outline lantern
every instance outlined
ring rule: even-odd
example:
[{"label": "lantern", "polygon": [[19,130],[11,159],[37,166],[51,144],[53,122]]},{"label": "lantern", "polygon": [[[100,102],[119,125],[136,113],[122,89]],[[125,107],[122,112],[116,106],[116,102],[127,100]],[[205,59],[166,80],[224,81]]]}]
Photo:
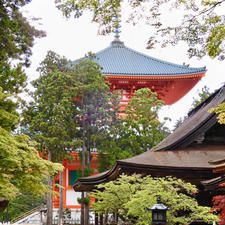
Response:
[{"label": "lantern", "polygon": [[161,199],[159,195],[157,199],[157,204],[154,205],[150,208],[147,209],[152,211],[152,224],[155,225],[165,225],[167,220],[166,215],[168,209],[169,211],[169,208],[163,204],[161,203]]}]

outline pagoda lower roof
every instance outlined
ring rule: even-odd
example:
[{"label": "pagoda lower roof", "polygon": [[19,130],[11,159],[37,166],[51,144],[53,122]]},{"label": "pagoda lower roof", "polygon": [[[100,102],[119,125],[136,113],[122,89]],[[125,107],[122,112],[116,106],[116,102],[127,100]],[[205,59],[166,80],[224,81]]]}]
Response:
[{"label": "pagoda lower roof", "polygon": [[197,75],[202,76],[206,71],[205,67],[194,68],[196,67],[190,67],[187,65],[181,65],[172,63],[149,56],[139,52],[127,47],[120,41],[113,41],[110,46],[106,48],[101,51],[96,53],[96,58],[93,60],[102,66],[102,73],[106,75],[127,76],[140,76],[144,77],[149,76],[156,77],[169,77],[171,76],[175,78],[181,76]]}]

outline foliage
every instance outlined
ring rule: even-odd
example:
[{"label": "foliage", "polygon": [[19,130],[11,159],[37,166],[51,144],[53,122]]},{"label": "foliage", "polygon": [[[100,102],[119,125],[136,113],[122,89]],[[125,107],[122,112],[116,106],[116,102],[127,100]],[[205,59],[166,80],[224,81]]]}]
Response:
[{"label": "foliage", "polygon": [[[77,127],[74,121],[77,114],[77,108],[75,103],[74,105],[75,92],[74,85],[74,75],[67,59],[64,58],[51,51],[49,51],[38,69],[40,77],[32,82],[35,89],[32,95],[33,99],[26,107],[23,112],[23,124],[27,127],[32,137],[38,144],[38,149],[44,157],[48,154],[48,160],[50,161],[62,163],[64,159],[70,160],[71,158],[69,151],[74,151],[80,144],[76,137],[77,135]],[[47,202],[47,224],[52,224],[52,215],[51,211],[52,205],[52,197],[48,193]],[[58,189],[60,194],[59,215],[58,219],[61,221],[63,212],[62,192],[62,188]],[[52,177],[48,177],[48,185],[52,187]],[[61,172],[59,183],[62,186],[63,182],[63,177]]]},{"label": "foliage", "polygon": [[212,211],[215,211],[220,214],[220,220],[218,224],[221,225],[223,225],[225,222],[225,196],[223,195],[216,195],[218,196],[214,196],[212,202],[213,200],[213,204]]},{"label": "foliage", "polygon": [[[99,153],[100,151],[99,158],[101,159],[99,167],[100,171],[106,170],[109,166],[112,167],[118,159],[123,159],[137,155],[146,151],[159,143],[169,132],[168,128],[163,125],[165,124],[158,121],[158,112],[163,105],[164,105],[162,101],[158,100],[157,93],[152,92],[149,88],[145,88],[138,90],[134,93],[134,97],[130,99],[129,103],[124,112],[127,116],[124,118],[118,118],[120,110],[115,111],[117,118],[111,121],[110,129],[109,129],[108,133],[102,134],[102,139],[98,147]],[[118,108],[117,102],[113,108]]]},{"label": "foliage", "polygon": [[[35,208],[36,207],[40,206],[45,203],[45,197],[43,196],[33,196],[32,193],[24,192],[26,193],[22,193],[16,196],[16,198],[10,201],[8,207],[8,217],[9,221],[10,221],[15,218],[16,218],[26,212]],[[6,219],[6,211],[4,216],[2,213],[2,217],[3,215]],[[3,217],[2,219],[1,217],[1,221],[4,221]]]},{"label": "foliage", "polygon": [[223,103],[221,104],[215,108],[211,109],[210,108],[210,112],[214,112],[219,115],[218,116],[217,118],[219,123],[221,124],[225,124],[225,103]]},{"label": "foliage", "polygon": [[[86,57],[72,65],[68,60],[51,51],[50,50],[38,69],[40,73],[40,77],[32,83],[36,89],[33,93],[33,100],[24,111],[24,124],[29,126],[29,130],[32,136],[38,143],[38,149],[44,153],[48,152],[52,154],[52,161],[61,162],[66,158],[71,158],[67,151],[78,151],[82,148],[82,176],[86,175],[87,171],[90,176],[90,152],[95,146],[95,142],[108,121],[110,112],[110,98],[111,94],[105,78],[101,73],[101,69],[99,65]],[[49,219],[48,223],[50,224],[51,216],[49,212]],[[61,177],[60,182],[63,181]],[[48,204],[50,208],[49,199]]]},{"label": "foliage", "polygon": [[[148,39],[148,48],[152,48],[157,44],[161,43],[161,46],[164,47],[168,44],[176,45],[180,41],[184,41],[189,45],[188,53],[190,57],[194,56],[201,57],[208,55],[213,58],[217,56],[221,59],[224,59],[225,47],[225,19],[224,12],[220,13],[219,9],[224,5],[225,1],[223,0],[216,1],[212,0],[204,0],[198,1],[192,0],[188,1],[184,0],[158,0],[148,1],[138,0],[121,2],[121,0],[113,1],[98,1],[80,0],[76,1],[66,0],[56,0],[56,5],[63,13],[67,17],[72,15],[76,18],[80,17],[85,11],[89,11],[93,13],[92,20],[100,25],[100,33],[105,34],[113,31],[113,27],[117,26],[118,21],[113,20],[115,15],[120,16],[119,9],[125,7],[127,11],[131,11],[128,21],[134,24],[144,20],[147,24],[153,27],[157,31]],[[165,13],[171,14],[171,10],[182,10],[183,15],[179,22],[178,14],[176,22],[172,21],[174,24],[168,24],[168,19],[165,21]]]},{"label": "foliage", "polygon": [[15,124],[18,120],[18,117],[14,114],[11,113],[13,104],[7,97],[6,95],[2,93],[0,88],[0,102],[1,108],[0,119],[0,157],[1,161],[0,168],[0,196],[10,200],[12,199],[22,190],[32,191],[34,194],[38,194],[42,195],[44,192],[49,191],[48,187],[44,182],[48,175],[49,174],[54,174],[63,169],[61,165],[51,163],[41,158],[37,152],[34,147],[34,143],[30,140],[28,136],[22,134],[20,135],[11,135],[11,128],[14,128]]},{"label": "foliage", "polygon": [[157,98],[157,93],[152,91],[148,88],[144,88],[139,90],[135,91],[134,96],[129,102],[125,112],[127,116],[125,120],[130,127],[132,127],[136,134],[137,138],[141,139],[137,141],[142,144],[141,145],[142,152],[147,150],[151,148],[160,142],[165,137],[167,132],[169,132],[168,128],[164,127],[164,123],[158,122],[158,113],[164,104],[165,103]]},{"label": "foliage", "polygon": [[192,107],[194,108],[196,107],[206,100],[212,93],[210,92],[208,87],[207,86],[203,86],[205,87],[202,87],[201,91],[198,90],[198,98],[193,98],[193,100]]},{"label": "foliage", "polygon": [[79,112],[76,118],[76,122],[80,128],[82,132],[81,138],[86,147],[88,151],[89,151],[97,146],[95,144],[98,139],[99,134],[106,129],[105,125],[107,125],[111,115],[110,107],[111,108],[110,104],[111,94],[108,86],[106,83],[106,77],[101,74],[101,67],[96,63],[89,59],[85,59],[80,61],[75,65],[74,72],[76,79],[76,85],[75,89],[76,97],[75,99]]},{"label": "foliage", "polygon": [[60,162],[66,157],[69,157],[66,151],[74,150],[78,145],[76,137],[77,129],[74,119],[76,115],[77,111],[76,105],[74,104],[75,90],[73,85],[74,81],[74,75],[69,71],[68,62],[65,58],[62,58],[54,52],[49,51],[38,69],[40,73],[40,77],[32,82],[35,90],[32,94],[33,98],[32,102],[29,103],[23,113],[24,118],[23,123],[27,125],[31,135],[38,143],[38,149],[43,152],[50,151],[54,152],[52,160]]},{"label": "foliage", "polygon": [[24,66],[27,67],[30,65],[29,58],[32,53],[31,49],[34,44],[35,38],[44,37],[44,31],[39,31],[30,25],[28,20],[20,13],[20,8],[31,1],[27,0],[14,0],[8,1],[4,0],[0,2],[0,157],[1,161],[0,166],[0,198],[11,200],[24,191],[29,191],[33,193],[42,195],[46,192],[50,191],[49,186],[47,186],[45,182],[48,175],[53,175],[62,169],[61,165],[51,163],[41,158],[35,148],[35,143],[30,141],[29,137],[23,134],[18,135],[11,133],[17,128],[19,120],[19,116],[16,111],[19,106],[19,101],[18,94],[25,90],[27,77],[23,70]]},{"label": "foliage", "polygon": [[110,91],[108,84],[106,82],[106,77],[101,74],[101,67],[96,63],[92,62],[92,55],[88,54],[90,55],[84,60],[79,61],[75,66],[74,73],[76,77],[76,91],[77,95],[75,100],[79,111],[75,121],[81,132],[79,137],[82,142],[82,152],[81,156],[82,160],[82,176],[84,176],[87,171],[84,167],[90,167],[90,151],[97,149],[98,152],[100,150],[101,142],[109,133],[112,123],[116,116],[111,104],[113,96]]},{"label": "foliage", "polygon": [[29,58],[32,54],[31,49],[34,44],[34,39],[39,37],[43,37],[44,35],[43,31],[39,31],[32,27],[27,20],[21,13],[19,9],[29,1],[21,0],[14,0],[10,1],[4,0],[0,2],[0,75],[0,85],[4,91],[12,94],[16,94],[22,91],[26,85],[26,76],[22,69],[23,65],[28,66],[30,65]]},{"label": "foliage", "polygon": [[[101,72],[101,67],[96,63],[92,61],[93,57],[93,54],[89,54],[83,59],[75,63],[73,72],[76,82],[74,83],[76,98],[75,96],[74,101],[77,106],[78,112],[79,112],[75,118],[75,122],[80,132],[77,138],[81,141],[82,145],[81,147],[82,151],[82,176],[85,176],[85,172],[90,172],[90,155],[91,150],[98,148],[95,143],[98,141],[105,129],[107,129],[112,113],[110,104],[111,100],[111,93],[109,88],[106,82],[106,78]],[[89,205],[87,201],[85,201],[84,194],[82,192],[81,205],[81,224],[88,224],[88,210]],[[84,215],[84,207],[86,212]],[[88,167],[89,171],[86,169]]]},{"label": "foliage", "polygon": [[218,216],[212,214],[209,207],[199,206],[193,195],[197,190],[195,186],[178,179],[170,177],[158,178],[154,178],[150,176],[142,177],[139,175],[133,175],[131,176],[123,175],[115,181],[111,181],[105,184],[101,184],[97,186],[97,190],[93,191],[90,195],[96,199],[96,201],[93,205],[93,211],[101,214],[117,213],[122,220],[137,224],[151,224],[151,213],[146,210],[155,204],[157,196],[161,196],[161,200],[163,204],[172,209],[168,211],[168,225],[181,224],[189,224],[197,220],[202,220],[207,223],[211,223],[214,221],[218,221]]}]

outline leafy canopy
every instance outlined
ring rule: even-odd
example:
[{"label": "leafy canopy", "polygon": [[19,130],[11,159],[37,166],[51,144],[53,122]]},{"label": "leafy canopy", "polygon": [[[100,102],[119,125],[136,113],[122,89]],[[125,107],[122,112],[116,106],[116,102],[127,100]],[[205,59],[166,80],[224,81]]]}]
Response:
[{"label": "leafy canopy", "polygon": [[28,126],[29,131],[32,136],[38,143],[38,150],[44,152],[48,151],[53,152],[53,161],[62,162],[64,157],[68,156],[67,152],[75,149],[79,143],[77,141],[76,137],[77,131],[77,127],[75,123],[75,118],[77,115],[77,107],[74,100],[76,96],[76,92],[74,84],[75,82],[75,77],[71,70],[72,70],[68,65],[69,61],[53,52],[50,50],[38,69],[40,73],[40,77],[34,81],[32,83],[35,89],[32,95],[33,99],[32,100],[23,111],[23,124]]},{"label": "leafy canopy", "polygon": [[118,109],[118,100],[120,99],[115,98],[112,105],[115,110],[117,117],[112,120],[109,128],[106,132],[102,134],[102,138],[98,146],[99,153],[99,157],[101,160],[99,167],[100,171],[105,171],[108,167],[112,167],[118,159],[123,159],[137,155],[146,151],[159,143],[169,132],[168,128],[165,127],[163,122],[162,124],[158,119],[158,113],[160,109],[164,104],[162,101],[157,99],[157,93],[153,92],[147,88],[143,88],[135,92],[133,98],[131,98],[128,104],[123,113],[127,116],[121,118],[121,113]]},{"label": "leafy canopy", "polygon": [[[214,196],[212,202],[213,200],[213,204],[212,211],[216,211],[215,212],[219,213],[220,219],[219,223],[217,224],[221,225],[225,224],[225,195],[216,195],[218,196]],[[220,185],[220,186],[224,186],[224,183]]]},{"label": "leafy canopy", "polygon": [[11,134],[10,125],[12,129],[17,121],[18,121],[18,117],[10,112],[11,111],[6,108],[10,108],[13,103],[9,100],[8,100],[6,95],[2,93],[2,89],[0,87],[0,103],[1,107],[0,120],[0,157],[1,161],[0,166],[0,197],[2,197],[9,200],[16,197],[16,195],[20,193],[21,190],[31,191],[34,195],[37,194],[43,195],[45,192],[49,191],[49,187],[45,183],[46,178],[49,174],[53,175],[63,168],[61,165],[51,163],[41,158],[35,148],[34,143],[30,140],[28,136],[22,134],[20,135],[15,135]]},{"label": "leafy canopy", "polygon": [[[203,0],[199,1],[193,0],[157,0],[147,1],[141,0],[127,1],[115,0],[117,1],[79,0],[56,0],[56,5],[63,13],[67,17],[72,15],[76,18],[80,17],[86,11],[90,11],[93,15],[92,20],[100,25],[100,33],[105,34],[113,31],[113,28],[118,25],[118,21],[114,21],[113,17],[122,15],[119,9],[129,11],[131,12],[129,16],[128,21],[135,24],[141,21],[155,29],[152,36],[150,36],[147,45],[149,49],[160,43],[163,48],[168,44],[174,45],[181,41],[187,42],[188,46],[188,54],[190,57],[194,56],[201,57],[208,55],[213,58],[218,57],[220,59],[224,59],[225,47],[225,21],[224,8],[225,0]],[[172,24],[168,24],[168,17],[174,12],[171,10],[177,11],[176,21],[171,21]],[[182,11],[182,17],[179,21],[180,13]]]},{"label": "leafy canopy", "polygon": [[20,92],[25,88],[26,84],[26,75],[23,70],[23,66],[29,67],[30,63],[29,58],[33,52],[31,50],[33,46],[35,38],[39,38],[44,36],[44,32],[37,30],[29,24],[29,21],[24,17],[19,9],[30,1],[18,0],[19,1],[13,0],[12,1],[2,0],[0,3],[0,67],[0,85],[4,92],[8,92],[12,94],[16,94]]},{"label": "leafy canopy", "polygon": [[2,220],[0,221],[4,221],[4,218],[6,218],[6,214],[8,214],[8,217],[9,221],[10,221],[31,210],[46,203],[45,198],[45,196],[33,196],[33,194],[28,192],[21,192],[21,194],[16,196],[16,198],[11,200],[9,203],[8,207],[8,211],[3,214],[2,212],[0,219]]},{"label": "leafy canopy", "polygon": [[87,159],[81,160],[88,164],[90,153],[89,152],[97,147],[97,143],[103,132],[108,129],[112,117],[115,113],[111,109],[111,99],[112,95],[106,82],[106,78],[101,72],[101,68],[97,63],[93,62],[91,54],[73,64],[65,58],[51,51],[49,51],[46,57],[40,65],[39,69],[40,77],[32,83],[35,89],[33,93],[33,100],[24,111],[24,124],[27,125],[33,138],[39,143],[39,150],[52,151],[54,160],[62,160],[68,156],[67,151],[78,151],[81,149],[87,153],[84,154]]},{"label": "leafy canopy", "polygon": [[11,200],[24,191],[28,191],[34,194],[38,194],[42,195],[51,190],[46,184],[46,179],[49,175],[53,175],[64,168],[60,165],[51,163],[41,158],[35,148],[35,143],[31,141],[29,137],[23,134],[18,135],[11,133],[18,127],[19,116],[16,111],[18,108],[18,99],[13,98],[25,90],[27,77],[23,70],[24,66],[28,67],[30,63],[29,58],[32,52],[31,49],[34,43],[35,38],[44,36],[43,32],[37,30],[29,24],[28,20],[24,17],[20,11],[20,8],[29,2],[29,0],[2,0],[0,3],[0,200]]},{"label": "leafy canopy", "polygon": [[142,177],[135,174],[131,176],[123,175],[116,180],[107,183],[98,185],[96,190],[90,194],[97,200],[93,205],[93,211],[101,214],[103,213],[108,214],[117,213],[120,219],[127,222],[146,225],[151,223],[151,212],[145,209],[152,207],[156,202],[157,196],[161,196],[162,203],[172,209],[167,212],[167,225],[182,224],[189,224],[192,222],[202,220],[207,223],[211,223],[214,221],[218,221],[218,216],[212,214],[209,207],[204,207],[199,205],[194,197],[193,193],[197,192],[196,187],[179,179],[171,177],[154,178],[150,176]]}]

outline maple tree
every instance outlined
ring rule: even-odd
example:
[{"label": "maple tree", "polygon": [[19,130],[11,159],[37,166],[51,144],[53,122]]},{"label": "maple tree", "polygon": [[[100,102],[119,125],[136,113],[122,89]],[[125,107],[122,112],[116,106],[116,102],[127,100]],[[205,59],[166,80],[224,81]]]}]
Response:
[{"label": "maple tree", "polygon": [[40,194],[42,195],[50,191],[48,186],[45,181],[48,175],[52,175],[63,169],[62,165],[52,163],[40,157],[38,152],[36,149],[36,143],[31,141],[31,140],[27,135],[21,134],[16,134],[15,131],[19,124],[20,116],[17,111],[20,101],[19,94],[25,91],[26,85],[27,77],[24,71],[24,67],[29,67],[30,63],[29,59],[32,53],[32,48],[34,44],[35,38],[43,37],[45,35],[43,31],[40,31],[31,26],[29,22],[22,14],[20,10],[22,6],[29,3],[29,0],[13,0],[9,1],[3,0],[0,3],[0,160],[0,202],[4,199],[8,201],[13,199],[24,191],[28,191],[34,194]]},{"label": "maple tree", "polygon": [[[218,196],[214,196],[212,200],[213,202],[212,212],[213,211],[217,211],[215,212],[219,213],[220,220],[218,224],[221,225],[225,224],[225,195],[216,195]],[[224,183],[223,186],[225,186]]]},{"label": "maple tree", "polygon": [[121,175],[117,180],[108,182],[108,183],[97,185],[96,189],[90,194],[97,200],[93,204],[93,211],[100,214],[105,214],[105,221],[108,214],[116,214],[121,221],[136,224],[142,224],[144,225],[151,224],[151,213],[145,209],[152,207],[156,202],[157,196],[161,196],[161,202],[172,210],[167,211],[167,225],[182,224],[189,224],[196,221],[201,220],[207,223],[217,222],[219,218],[211,212],[209,207],[200,206],[194,196],[194,194],[198,191],[195,186],[180,179],[169,177],[154,178],[150,176],[141,177],[141,175],[134,174],[130,176],[126,175]]},{"label": "maple tree", "polygon": [[38,152],[35,148],[35,143],[31,141],[29,137],[23,134],[17,135],[12,133],[12,131],[17,124],[18,124],[19,118],[17,113],[15,113],[15,105],[9,97],[9,96],[3,93],[0,87],[0,103],[1,107],[0,112],[0,157],[1,161],[0,166],[0,197],[10,200],[16,197],[16,195],[20,194],[20,191],[31,191],[34,195],[43,194],[50,191],[49,186],[44,182],[49,174],[53,175],[64,168],[59,164],[55,164],[44,159],[39,156]]}]

